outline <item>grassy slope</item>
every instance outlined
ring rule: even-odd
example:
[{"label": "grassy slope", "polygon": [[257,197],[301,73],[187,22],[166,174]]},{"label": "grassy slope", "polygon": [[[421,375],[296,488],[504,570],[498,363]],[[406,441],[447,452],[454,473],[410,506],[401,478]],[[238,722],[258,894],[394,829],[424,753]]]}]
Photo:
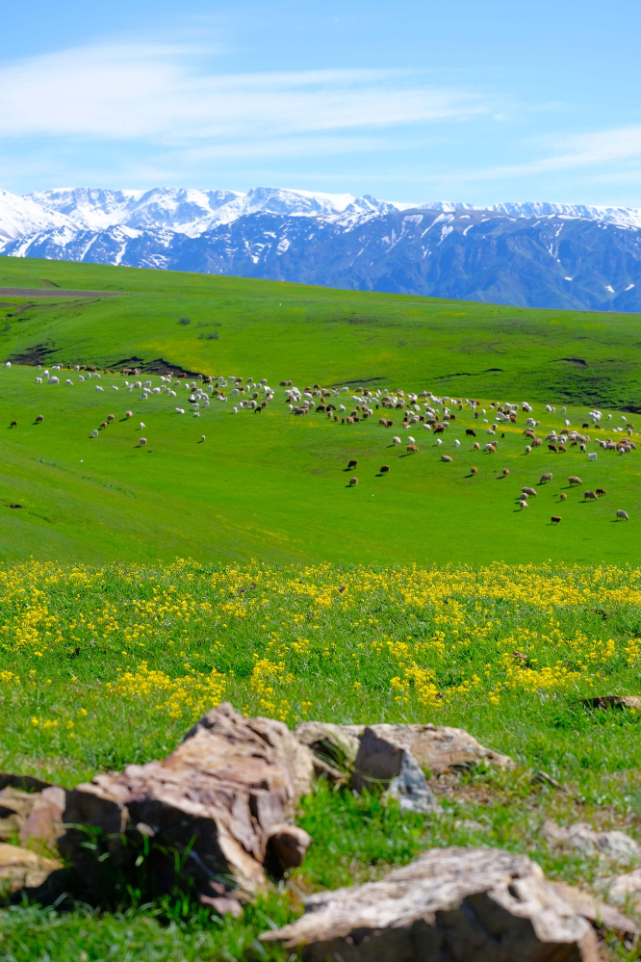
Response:
[{"label": "grassy slope", "polygon": [[[459,561],[637,561],[639,554],[636,515],[641,507],[636,459],[601,455],[594,466],[573,450],[561,461],[542,449],[526,458],[521,427],[508,429],[498,457],[472,452],[469,441],[454,453],[452,440],[473,422],[467,412],[452,430],[443,449],[456,456],[454,464],[445,466],[431,436],[421,430],[417,458],[390,447],[391,436],[372,420],[352,427],[334,425],[319,415],[293,419],[279,397],[262,416],[230,416],[230,405],[215,404],[198,419],[174,414],[174,406],[183,402],[164,396],[145,402],[124,391],[120,376],[103,377],[104,395],[89,382],[72,388],[35,386],[32,368],[13,367],[0,373],[0,499],[24,505],[20,511],[2,507],[2,558],[38,557],[89,561],[187,556],[216,559],[259,557],[269,561],[316,560],[416,563]],[[268,378],[272,384],[291,376],[299,385],[379,378],[372,385],[459,392],[512,399],[580,397],[588,390],[586,371],[631,363],[636,318],[510,310],[492,306],[344,292],[228,278],[0,259],[0,285],[37,285],[44,277],[72,289],[152,289],[153,293],[82,302],[44,299],[23,311],[24,302],[4,307],[4,356],[49,343],[53,361],[92,361],[104,365],[133,356],[149,361],[162,357],[192,370]],[[558,495],[570,473],[578,473],[590,487],[604,486],[611,494],[597,504],[581,504],[579,492],[572,492],[563,508],[564,525],[557,530],[547,523],[559,509]],[[545,469],[558,474],[527,513],[515,513],[514,497],[522,485],[534,483]],[[608,376],[603,392],[621,404],[639,399],[632,370],[627,378]],[[347,489],[343,466],[351,456],[359,459],[359,489]],[[96,442],[87,440],[91,430],[112,411],[118,420]],[[465,369],[480,371],[501,365],[504,372],[452,380],[444,375]],[[580,356],[591,365],[584,369],[549,358]],[[536,412],[546,426],[562,427],[562,416],[546,417],[540,404]],[[617,507],[630,511],[630,525],[612,525]],[[140,419],[150,443],[144,450],[135,447]],[[573,425],[581,425],[585,407],[568,409]],[[392,464],[389,478],[375,477],[382,463]],[[135,411],[131,422],[119,421],[126,407]],[[496,480],[501,468],[510,467],[510,480]],[[472,464],[480,467],[477,479],[466,477]],[[199,337],[212,332],[221,334],[217,341]],[[44,424],[32,424],[41,412]]]}]

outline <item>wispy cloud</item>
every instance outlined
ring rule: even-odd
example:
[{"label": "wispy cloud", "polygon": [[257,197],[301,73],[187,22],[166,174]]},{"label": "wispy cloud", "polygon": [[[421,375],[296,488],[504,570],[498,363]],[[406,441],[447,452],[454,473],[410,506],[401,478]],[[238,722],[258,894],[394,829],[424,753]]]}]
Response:
[{"label": "wispy cloud", "polygon": [[178,45],[109,44],[84,47],[26,59],[0,68],[0,137],[13,138],[29,136],[99,138],[115,140],[145,140],[167,145],[180,145],[296,135],[467,119],[493,109],[479,93],[430,86],[415,72],[380,70],[325,70],[245,74],[221,74],[211,69],[210,58],[200,49]]}]

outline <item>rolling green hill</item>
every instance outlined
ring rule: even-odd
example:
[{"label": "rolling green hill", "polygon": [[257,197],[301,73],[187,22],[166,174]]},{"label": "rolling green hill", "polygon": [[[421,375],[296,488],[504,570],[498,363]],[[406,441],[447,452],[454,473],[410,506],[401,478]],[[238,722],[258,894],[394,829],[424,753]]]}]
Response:
[{"label": "rolling green hill", "polygon": [[[641,327],[637,316],[529,310],[390,295],[356,293],[234,278],[0,258],[0,288],[40,288],[52,296],[30,297],[0,294],[0,359],[13,358],[13,367],[0,369],[0,506],[2,559],[43,558],[90,561],[190,557],[214,560],[261,558],[268,561],[407,562],[638,561],[640,502],[638,454],[601,453],[593,464],[574,447],[564,456],[551,455],[545,447],[524,455],[523,421],[506,429],[496,456],[473,451],[464,429],[473,425],[471,412],[463,411],[439,450],[433,436],[415,424],[418,456],[390,446],[392,434],[401,432],[398,412],[392,432],[378,426],[376,417],[355,425],[336,424],[321,414],[293,418],[281,392],[260,417],[216,402],[197,419],[174,411],[189,396],[182,386],[176,400],[164,394],[143,402],[138,391],[127,393],[122,375],[102,375],[103,393],[71,372],[74,387],[52,386],[34,384],[36,370],[15,362],[90,363],[106,369],[129,361],[158,370],[165,363],[191,373],[264,378],[274,387],[285,378],[297,384],[358,385],[519,402],[532,401],[542,430],[562,428],[565,416],[580,429],[589,405],[611,412],[641,410]],[[556,475],[524,512],[514,502],[522,485],[536,483],[545,470]],[[578,474],[586,484],[559,507],[569,474]],[[129,292],[117,297],[61,296],[61,290]],[[358,460],[359,487],[350,489],[344,469],[350,457]],[[582,490],[602,486],[609,492],[596,503],[583,503]],[[116,421],[95,440],[88,436],[111,412]],[[567,415],[545,413],[547,402],[569,405]],[[630,512],[629,524],[614,521],[617,507]],[[599,437],[622,419],[616,412]],[[563,524],[551,527],[551,514],[562,514]],[[377,477],[381,464],[392,467],[388,477]],[[439,461],[444,452],[455,458],[450,465]],[[141,432],[149,441],[144,448],[136,444]],[[135,417],[122,421],[127,408]]]}]

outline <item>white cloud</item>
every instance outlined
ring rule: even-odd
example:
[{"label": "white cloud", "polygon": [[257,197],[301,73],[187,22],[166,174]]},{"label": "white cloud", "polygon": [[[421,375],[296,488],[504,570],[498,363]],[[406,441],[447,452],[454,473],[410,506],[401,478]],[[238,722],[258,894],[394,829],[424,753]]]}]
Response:
[{"label": "white cloud", "polygon": [[491,109],[477,93],[429,87],[414,72],[381,70],[327,70],[229,75],[221,75],[210,70],[202,50],[176,45],[109,44],[84,47],[33,57],[0,67],[0,136],[11,138],[30,136],[100,138],[115,140],[144,140],[176,146],[221,139],[291,136],[298,134],[466,119]]}]

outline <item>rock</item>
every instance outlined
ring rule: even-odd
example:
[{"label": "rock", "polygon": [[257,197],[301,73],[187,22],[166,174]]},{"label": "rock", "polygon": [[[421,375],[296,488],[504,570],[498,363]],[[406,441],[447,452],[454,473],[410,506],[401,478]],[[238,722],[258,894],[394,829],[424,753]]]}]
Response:
[{"label": "rock", "polygon": [[226,897],[219,892],[212,893],[211,880],[228,879],[227,889],[253,894],[265,881],[264,865],[269,837],[293,816],[301,796],[311,791],[313,768],[311,752],[280,722],[262,718],[245,718],[226,703],[210,711],[185,737],[182,743],[167,758],[141,766],[129,765],[124,772],[98,776],[90,783],[79,786],[69,794],[63,820],[70,826],[58,845],[62,854],[72,863],[90,891],[105,883],[98,851],[86,847],[87,832],[102,831],[102,846],[113,867],[131,873],[144,846],[148,846],[147,875],[156,892],[171,892],[176,885],[192,883],[197,895]]},{"label": "rock", "polygon": [[312,842],[311,836],[301,828],[284,824],[271,829],[267,842],[267,857],[272,856],[276,861],[278,866],[272,874],[278,874],[278,867],[282,873],[283,869],[298,867],[302,864],[306,853]]},{"label": "rock", "polygon": [[0,843],[0,887],[12,891],[24,887],[34,888],[42,885],[51,873],[61,868],[60,863],[51,859],[43,857],[27,849],[4,843]]},{"label": "rock", "polygon": [[636,922],[621,913],[615,908],[597,899],[591,894],[562,882],[553,882],[553,886],[564,898],[570,902],[578,913],[592,924],[595,928],[608,930],[615,933],[621,938],[631,940],[637,938],[641,931]]},{"label": "rock", "polygon": [[504,767],[510,766],[511,762],[509,758],[484,747],[463,729],[425,725],[401,725],[379,724],[364,728],[356,761],[352,785],[356,791],[361,791],[375,783],[386,785],[400,774],[404,753],[409,752],[420,767],[435,773],[442,773],[454,768],[467,768],[484,761]]},{"label": "rock", "polygon": [[617,904],[623,905],[630,904],[636,912],[641,912],[641,868],[606,881],[604,886],[608,899]]},{"label": "rock", "polygon": [[[288,949],[302,948],[303,962],[460,962],[598,962],[598,943],[588,916],[596,910],[593,900],[583,904],[580,897],[573,899],[545,879],[539,866],[525,856],[488,848],[449,848],[429,851],[414,862],[377,882],[313,895],[307,900],[305,913],[297,922],[261,936],[261,940],[283,942]],[[635,925],[616,913],[617,922],[634,931]]]},{"label": "rock", "polygon": [[606,695],[585,699],[582,701],[583,707],[594,709],[608,709],[613,708],[622,709],[641,710],[641,697],[634,696]]},{"label": "rock", "polygon": [[63,814],[65,810],[67,793],[65,789],[59,786],[52,785],[35,795],[35,799],[27,818],[22,827],[19,836],[22,844],[33,846],[36,842],[49,849],[54,849],[59,839],[64,833],[63,820]]},{"label": "rock", "polygon": [[365,727],[361,725],[341,725],[311,721],[302,723],[295,729],[294,733],[298,740],[313,752],[315,773],[319,777],[326,776],[334,782],[346,781],[346,777],[353,770],[360,743],[360,739]]},{"label": "rock", "polygon": [[10,840],[19,834],[34,804],[37,795],[9,786],[0,791],[0,840]]},{"label": "rock", "polygon": [[576,823],[567,827],[563,827],[549,820],[543,824],[542,833],[547,840],[554,844],[576,848],[588,855],[599,855],[625,862],[629,862],[641,858],[641,846],[633,839],[625,833],[618,831],[599,832],[594,830],[586,823]]},{"label": "rock", "polygon": [[400,810],[428,814],[437,810],[437,805],[432,792],[428,785],[424,774],[413,755],[404,749],[401,760],[401,768],[399,774],[392,779],[385,794],[386,797],[398,800]]}]

